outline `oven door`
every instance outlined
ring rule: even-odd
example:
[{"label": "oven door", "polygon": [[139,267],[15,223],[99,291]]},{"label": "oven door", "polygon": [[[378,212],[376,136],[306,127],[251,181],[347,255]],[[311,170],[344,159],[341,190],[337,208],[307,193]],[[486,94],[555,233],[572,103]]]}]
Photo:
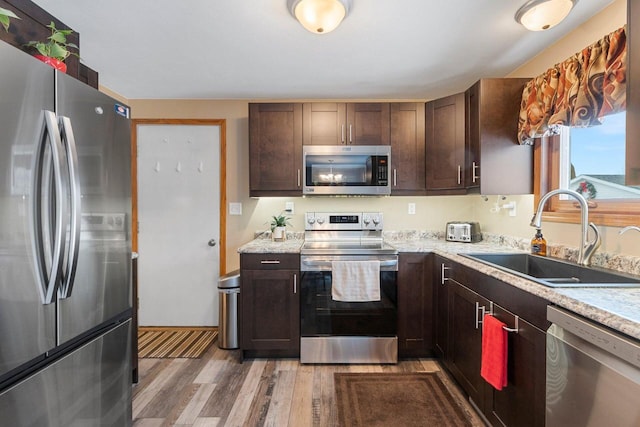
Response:
[{"label": "oven door", "polygon": [[[340,302],[332,299],[332,277],[330,257],[302,257],[300,290],[301,294],[301,363],[397,363],[397,256],[388,256],[381,258],[380,285],[380,301],[362,302]],[[355,260],[359,257],[349,256],[340,258]]]},{"label": "oven door", "polygon": [[380,301],[364,302],[341,302],[332,300],[331,277],[331,271],[307,271],[302,273],[301,280],[301,336],[397,336],[397,271],[380,271]]}]

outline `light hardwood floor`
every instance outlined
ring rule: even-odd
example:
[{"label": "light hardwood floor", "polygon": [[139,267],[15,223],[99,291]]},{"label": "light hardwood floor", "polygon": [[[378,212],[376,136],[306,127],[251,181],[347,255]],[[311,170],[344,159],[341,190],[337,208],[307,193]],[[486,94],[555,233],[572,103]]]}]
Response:
[{"label": "light hardwood floor", "polygon": [[[440,370],[439,363],[429,359],[418,359],[404,360],[396,365],[301,365],[297,359],[246,359],[240,362],[240,351],[220,350],[215,342],[201,359],[140,359],[139,370],[140,380],[133,390],[133,427],[182,426],[277,426],[337,426],[337,412],[334,400],[333,372],[430,372]],[[449,380],[445,377],[445,382],[469,412],[473,411]],[[474,425],[484,425],[473,413]]]}]

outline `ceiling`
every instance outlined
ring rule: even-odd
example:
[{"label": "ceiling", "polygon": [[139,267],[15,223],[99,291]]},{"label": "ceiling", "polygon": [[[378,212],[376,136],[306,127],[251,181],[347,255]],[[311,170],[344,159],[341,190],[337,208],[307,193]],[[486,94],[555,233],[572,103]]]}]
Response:
[{"label": "ceiling", "polygon": [[514,15],[525,0],[354,0],[351,12],[335,31],[321,36],[307,32],[289,13],[285,0],[200,0],[178,1],[156,0],[33,0],[40,6],[80,33],[82,61],[98,72],[101,84],[129,99],[305,99],[430,99],[465,90],[480,77],[503,77],[610,4],[610,0],[580,0],[568,18],[558,26],[545,32],[529,32],[515,22]]}]

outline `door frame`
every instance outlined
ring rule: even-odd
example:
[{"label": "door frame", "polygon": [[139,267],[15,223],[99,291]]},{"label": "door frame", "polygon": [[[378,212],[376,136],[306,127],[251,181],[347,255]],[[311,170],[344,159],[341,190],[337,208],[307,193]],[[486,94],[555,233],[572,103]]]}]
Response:
[{"label": "door frame", "polygon": [[[138,199],[137,176],[137,125],[187,125],[220,126],[220,185],[219,192],[220,196],[219,213],[220,222],[219,227],[219,276],[226,274],[226,206],[227,202],[226,189],[226,119],[132,119],[131,155],[133,160],[131,163],[131,174],[132,216],[132,252],[138,252]],[[137,291],[137,283],[134,283],[134,291]]]}]

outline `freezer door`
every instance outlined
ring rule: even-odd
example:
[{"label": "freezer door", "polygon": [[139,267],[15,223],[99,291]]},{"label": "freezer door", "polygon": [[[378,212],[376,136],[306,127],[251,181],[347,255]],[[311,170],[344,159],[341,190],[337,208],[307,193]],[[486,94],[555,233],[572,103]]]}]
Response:
[{"label": "freezer door", "polygon": [[[74,147],[77,164],[79,192],[79,247],[73,282],[61,290],[59,302],[59,343],[62,344],[114,317],[131,307],[131,185],[130,126],[129,119],[121,114],[120,104],[111,98],[64,74],[56,73],[56,93],[57,111],[65,144]],[[66,266],[67,277],[73,273],[72,267]],[[69,265],[72,261],[70,255],[66,260]],[[73,241],[71,230],[68,238]]]},{"label": "freezer door", "polygon": [[83,346],[0,395],[0,425],[28,427],[113,426],[132,426],[131,393],[131,348],[130,343],[131,321],[129,320]]},{"label": "freezer door", "polygon": [[[42,304],[41,285],[34,256],[33,195],[35,158],[43,131],[45,110],[54,111],[54,74],[51,68],[8,44],[0,43],[0,137],[0,383],[7,379],[15,369],[40,357],[55,345],[55,304]],[[50,159],[50,151],[46,155]]]}]

